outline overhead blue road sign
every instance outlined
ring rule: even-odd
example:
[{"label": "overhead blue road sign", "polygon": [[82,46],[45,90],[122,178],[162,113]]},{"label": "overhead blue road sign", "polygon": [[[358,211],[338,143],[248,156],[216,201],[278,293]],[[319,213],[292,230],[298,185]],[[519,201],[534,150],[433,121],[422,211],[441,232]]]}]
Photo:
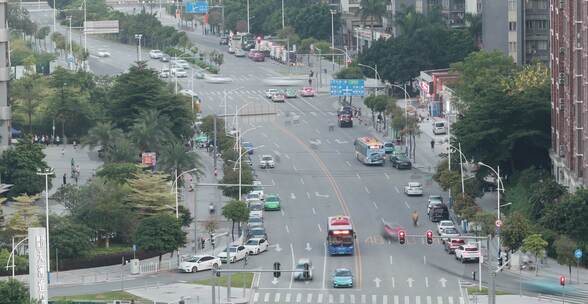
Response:
[{"label": "overhead blue road sign", "polygon": [[331,96],[365,96],[365,81],[360,79],[335,79],[331,81]]},{"label": "overhead blue road sign", "polygon": [[581,249],[576,249],[574,253],[574,254],[576,258],[577,259],[581,259],[583,255],[583,253]]},{"label": "overhead blue road sign", "polygon": [[189,2],[185,4],[185,11],[186,13],[199,14],[207,14],[208,12],[208,2],[204,1],[199,1],[195,2]]}]

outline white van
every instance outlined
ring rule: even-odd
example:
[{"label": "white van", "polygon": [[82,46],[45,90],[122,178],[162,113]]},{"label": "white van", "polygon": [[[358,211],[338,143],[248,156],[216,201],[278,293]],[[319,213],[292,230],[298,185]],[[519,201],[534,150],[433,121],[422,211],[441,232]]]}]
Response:
[{"label": "white van", "polygon": [[433,122],[433,134],[437,135],[442,134],[446,134],[447,132],[447,127],[445,122],[441,121],[437,121]]}]

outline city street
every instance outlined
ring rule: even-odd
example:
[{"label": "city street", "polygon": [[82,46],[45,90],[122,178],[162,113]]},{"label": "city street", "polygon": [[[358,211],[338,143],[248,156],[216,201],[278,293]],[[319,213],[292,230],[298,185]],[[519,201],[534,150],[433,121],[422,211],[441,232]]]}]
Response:
[{"label": "city street", "polygon": [[[323,88],[317,97],[288,99],[282,104],[275,104],[263,94],[269,87],[263,82],[271,77],[288,75],[288,67],[272,61],[256,62],[228,54],[215,36],[203,36],[200,31],[187,32],[191,40],[202,50],[218,49],[224,52],[225,59],[220,74],[232,78],[232,83],[210,83],[201,79],[194,79],[193,88],[202,101],[202,116],[213,114],[226,115],[228,128],[239,127],[245,140],[258,147],[252,156],[256,173],[263,184],[274,186],[264,188],[266,193],[278,193],[282,204],[282,211],[264,211],[264,220],[271,246],[270,251],[249,259],[247,269],[271,269],[274,262],[281,262],[281,269],[292,269],[299,258],[309,258],[312,262],[314,279],[306,282],[294,281],[291,273],[283,273],[276,281],[270,272],[256,275],[250,303],[285,303],[460,304],[466,302],[460,288],[460,281],[472,282],[472,274],[479,271],[476,263],[462,264],[446,253],[438,239],[430,246],[423,237],[428,229],[436,231],[436,226],[426,219],[428,195],[446,195],[432,179],[430,169],[436,165],[426,139],[420,140],[417,148],[418,168],[404,171],[393,168],[388,163],[380,167],[365,166],[355,159],[353,141],[359,137],[378,134],[371,128],[356,123],[353,128],[337,128],[330,132],[328,125],[336,122],[336,112],[339,107],[338,98],[328,95],[328,74],[323,81]],[[107,48],[113,56],[106,58],[90,57],[90,69],[97,74],[114,75],[124,72],[136,59],[136,47],[88,36],[88,47],[93,55],[98,48]],[[353,256],[329,256],[326,251],[327,216],[350,215],[357,237]],[[127,288],[189,281],[210,276],[210,273],[190,274],[163,272],[136,278],[124,284]],[[55,287],[51,289],[51,296],[102,291],[120,288],[119,282],[83,286]],[[354,288],[336,290],[332,289],[331,276],[335,268],[350,268],[354,275]],[[405,228],[409,236],[405,245],[382,238],[383,221],[397,224]],[[511,273],[500,273],[497,278],[498,288],[519,294],[519,278]],[[406,184],[411,181],[420,182],[424,189],[423,197],[407,197],[403,191]],[[277,161],[275,169],[258,169],[258,158],[263,154],[272,154]],[[187,196],[185,202],[197,201],[199,214],[205,212],[208,202],[222,198],[209,196],[202,200]],[[31,12],[31,17],[43,25],[52,23],[52,12]],[[143,59],[156,70],[164,66],[160,61],[148,59],[148,49],[143,49]],[[411,213],[416,210],[421,216],[418,227],[412,227]],[[182,88],[191,88],[189,79],[177,80]],[[487,276],[485,264],[482,270],[485,285]],[[242,262],[230,266],[245,267]],[[363,102],[359,98],[352,101],[356,104]],[[291,120],[296,116],[300,117],[298,122]],[[212,164],[204,163],[209,171]],[[169,16],[165,22],[174,22]]]}]

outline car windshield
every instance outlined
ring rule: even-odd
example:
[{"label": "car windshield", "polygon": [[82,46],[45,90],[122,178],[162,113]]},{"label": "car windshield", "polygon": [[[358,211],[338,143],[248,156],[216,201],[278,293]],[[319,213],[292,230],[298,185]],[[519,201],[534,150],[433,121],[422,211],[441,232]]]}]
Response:
[{"label": "car windshield", "polygon": [[252,235],[261,235],[265,234],[265,230],[263,229],[251,229],[250,232]]},{"label": "car windshield", "polygon": [[260,196],[256,193],[251,193],[247,195],[246,199],[258,199],[259,197]]},{"label": "car windshield", "polygon": [[351,271],[346,269],[342,270],[338,270],[335,272],[335,276],[342,277],[350,277],[351,275]]},{"label": "car windshield", "polygon": [[446,234],[458,234],[458,231],[454,228],[448,228],[442,231]]},{"label": "car windshield", "polygon": [[248,240],[246,244],[247,245],[256,245],[258,244],[258,240]]},{"label": "car windshield", "polygon": [[230,247],[229,250],[231,252],[237,252],[237,249],[239,248],[235,247]]},{"label": "car windshield", "polygon": [[437,201],[441,202],[442,200],[443,199],[439,196],[430,196],[429,199],[432,203],[432,201]]},{"label": "car windshield", "polygon": [[196,263],[200,260],[201,257],[192,257],[188,259],[187,258],[187,262]]},{"label": "car windshield", "polygon": [[453,226],[453,222],[449,221],[442,221],[440,224],[440,226],[446,226],[444,227]]},{"label": "car windshield", "polygon": [[253,217],[249,219],[249,223],[261,223],[263,222],[261,218],[257,217]]},{"label": "car windshield", "polygon": [[391,143],[385,143],[384,146],[387,147],[392,147],[395,146]]},{"label": "car windshield", "polygon": [[270,156],[265,156],[261,158],[263,159],[261,160],[267,161],[272,160],[272,157]]},{"label": "car windshield", "polygon": [[255,211],[260,211],[264,208],[259,204],[253,204],[251,205],[250,206],[250,210]]}]

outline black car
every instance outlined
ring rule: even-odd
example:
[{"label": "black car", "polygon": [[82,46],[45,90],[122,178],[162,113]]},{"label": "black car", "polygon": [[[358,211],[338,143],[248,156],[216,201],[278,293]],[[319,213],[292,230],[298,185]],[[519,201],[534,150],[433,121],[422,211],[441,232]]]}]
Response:
[{"label": "black car", "polygon": [[227,37],[221,37],[219,43],[221,45],[228,45],[229,43],[229,38]]},{"label": "black car", "polygon": [[412,168],[412,164],[410,160],[405,156],[401,155],[390,156],[390,161],[393,167],[397,168],[398,169],[410,169]]},{"label": "black car", "polygon": [[439,205],[435,205],[431,210],[429,213],[429,219],[433,222],[438,222],[444,220],[449,220],[449,213],[447,205],[443,204]]},{"label": "black car", "polygon": [[338,115],[338,123],[339,127],[353,127],[353,123],[352,114],[342,113]]}]

